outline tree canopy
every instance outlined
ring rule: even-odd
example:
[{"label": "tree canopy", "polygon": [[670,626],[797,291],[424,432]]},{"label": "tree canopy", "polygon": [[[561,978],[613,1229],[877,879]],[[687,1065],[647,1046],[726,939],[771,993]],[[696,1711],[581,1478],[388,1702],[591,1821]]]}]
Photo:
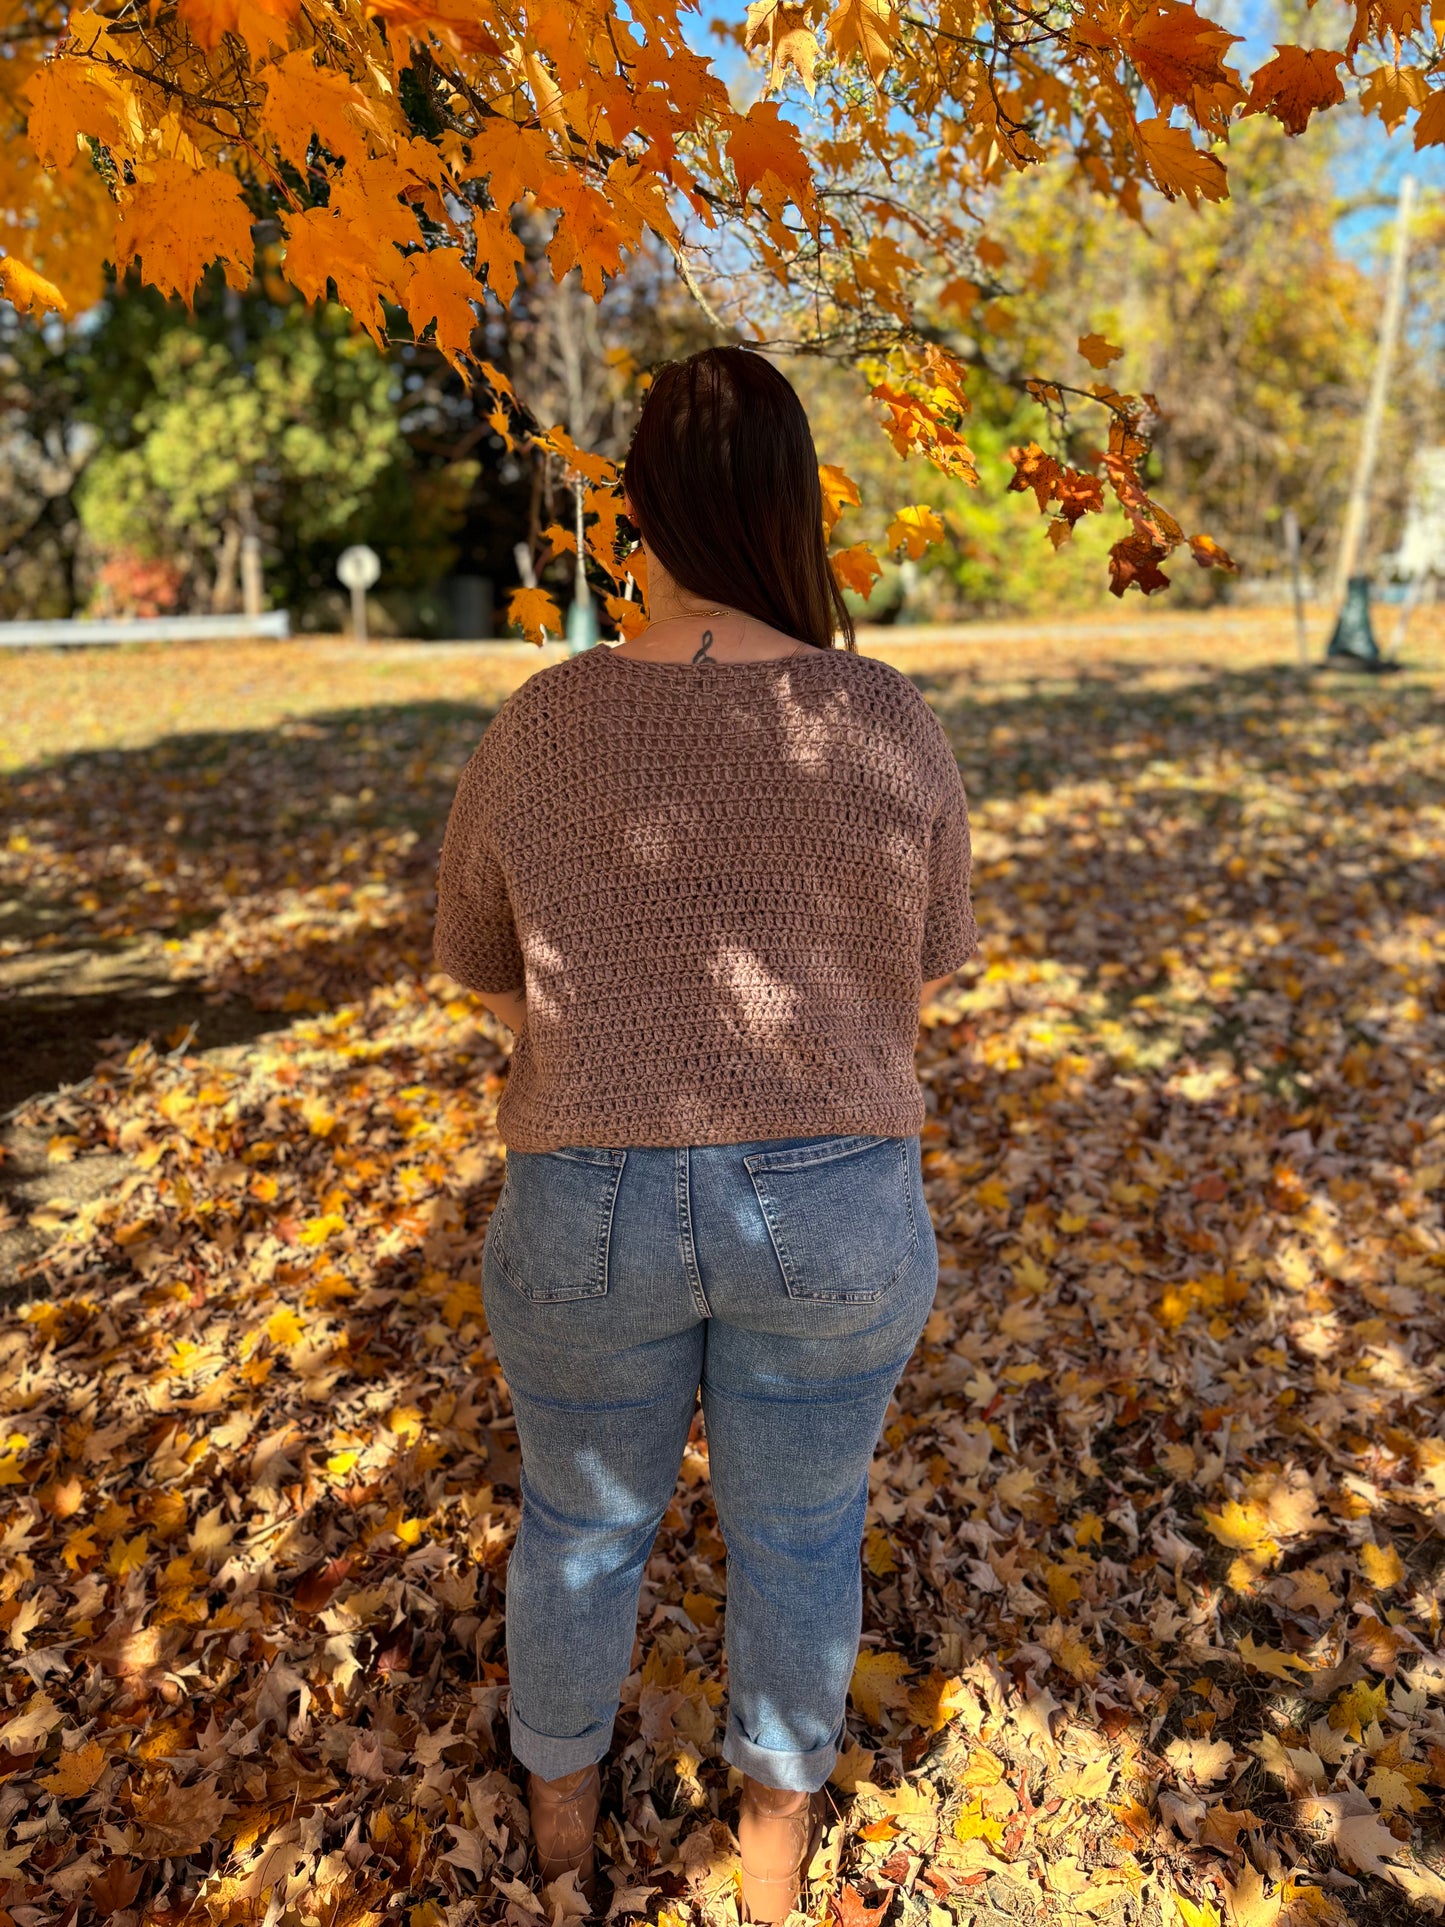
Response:
[{"label": "tree canopy", "polygon": [[[455,366],[492,383],[503,432],[537,432],[589,482],[592,554],[620,580],[611,472],[538,423],[475,348],[478,303],[511,300],[524,252],[516,211],[550,224],[545,254],[558,278],[575,269],[594,298],[645,249],[662,246],[716,328],[765,345],[859,362],[892,444],[956,478],[972,477],[965,360],[950,339],[949,319],[988,318],[1012,292],[1006,251],[988,225],[994,190],[1011,175],[1061,157],[1124,218],[1142,220],[1149,192],[1198,205],[1227,195],[1227,142],[1238,119],[1266,114],[1292,135],[1347,98],[1421,146],[1445,141],[1440,29],[1416,0],[1366,0],[1318,9],[1313,45],[1283,44],[1249,74],[1230,56],[1240,39],[1184,0],[756,0],[736,34],[765,69],[760,97],[742,106],[687,28],[684,0],[536,0],[111,0],[79,12],[49,0],[1,0],[0,288],[32,312],[81,307],[97,295],[107,263],[187,302],[212,264],[238,289],[261,268],[313,301],[335,296],[379,342],[401,317]],[[1061,423],[1097,404],[1098,443],[1060,457],[1034,442],[1013,451],[1013,488],[1032,490],[1061,544],[1080,518],[1113,499],[1129,524],[1109,555],[1113,588],[1155,589],[1186,530],[1148,494],[1142,470],[1155,403],[1111,385],[1116,346],[1080,320],[1077,367],[1039,369],[1032,393]],[[878,566],[866,544],[839,553],[839,575],[865,592]],[[1190,545],[1204,566],[1229,560],[1203,532]]]}]

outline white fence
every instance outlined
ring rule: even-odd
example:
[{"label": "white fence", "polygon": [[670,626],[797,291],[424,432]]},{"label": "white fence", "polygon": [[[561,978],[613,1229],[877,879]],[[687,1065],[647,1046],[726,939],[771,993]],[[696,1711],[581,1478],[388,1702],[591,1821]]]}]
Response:
[{"label": "white fence", "polygon": [[255,616],[233,615],[0,622],[0,647],[64,647],[168,641],[267,639],[287,639],[290,635],[290,618],[285,610]]}]

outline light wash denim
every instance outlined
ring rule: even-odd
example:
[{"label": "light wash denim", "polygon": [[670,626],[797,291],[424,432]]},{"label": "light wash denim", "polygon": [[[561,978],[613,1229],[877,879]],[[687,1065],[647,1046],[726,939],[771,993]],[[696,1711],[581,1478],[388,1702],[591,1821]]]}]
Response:
[{"label": "light wash denim", "polygon": [[506,1621],[512,1749],[527,1769],[555,1779],[604,1757],[633,1649],[641,1578],[678,1473],[700,1389],[716,1508],[728,1550],[726,1634],[730,1695],[724,1759],[771,1787],[812,1791],[824,1785],[837,1756],[862,1623],[861,1552],[870,1464],[890,1399],[935,1297],[939,1258],[923,1192],[918,1138],[831,1136],[688,1148],[575,1149],[511,1154],[484,1248],[484,1306],[514,1403],[522,1457],[522,1516],[507,1576]]}]

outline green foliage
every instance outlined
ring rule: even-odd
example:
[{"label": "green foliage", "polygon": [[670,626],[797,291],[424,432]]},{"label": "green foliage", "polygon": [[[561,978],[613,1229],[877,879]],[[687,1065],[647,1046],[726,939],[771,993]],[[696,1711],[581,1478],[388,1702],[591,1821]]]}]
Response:
[{"label": "green foliage", "polygon": [[81,523],[96,550],[172,560],[192,579],[191,600],[209,579],[214,600],[225,600],[239,536],[254,528],[261,538],[271,599],[299,600],[326,582],[335,551],[347,542],[375,537],[388,556],[388,579],[394,586],[440,574],[451,558],[446,543],[476,473],[475,463],[454,463],[412,488],[411,457],[398,417],[398,373],[340,311],[254,301],[216,305],[192,324],[153,300],[118,300],[91,343],[88,412],[101,441],[76,491]]}]

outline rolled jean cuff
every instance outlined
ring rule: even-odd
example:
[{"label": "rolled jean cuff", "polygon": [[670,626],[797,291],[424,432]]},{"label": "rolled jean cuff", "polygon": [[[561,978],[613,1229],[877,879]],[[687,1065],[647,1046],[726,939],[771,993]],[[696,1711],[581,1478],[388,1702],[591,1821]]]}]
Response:
[{"label": "rolled jean cuff", "polygon": [[511,1745],[514,1756],[531,1772],[546,1780],[559,1779],[602,1760],[608,1752],[612,1737],[612,1727],[598,1727],[573,1738],[552,1737],[537,1733],[522,1720],[513,1701],[509,1706],[508,1719]]},{"label": "rolled jean cuff", "polygon": [[766,1786],[785,1791],[816,1792],[825,1785],[837,1761],[842,1735],[842,1726],[827,1743],[808,1751],[780,1751],[761,1747],[746,1737],[730,1713],[722,1751],[725,1761]]}]

